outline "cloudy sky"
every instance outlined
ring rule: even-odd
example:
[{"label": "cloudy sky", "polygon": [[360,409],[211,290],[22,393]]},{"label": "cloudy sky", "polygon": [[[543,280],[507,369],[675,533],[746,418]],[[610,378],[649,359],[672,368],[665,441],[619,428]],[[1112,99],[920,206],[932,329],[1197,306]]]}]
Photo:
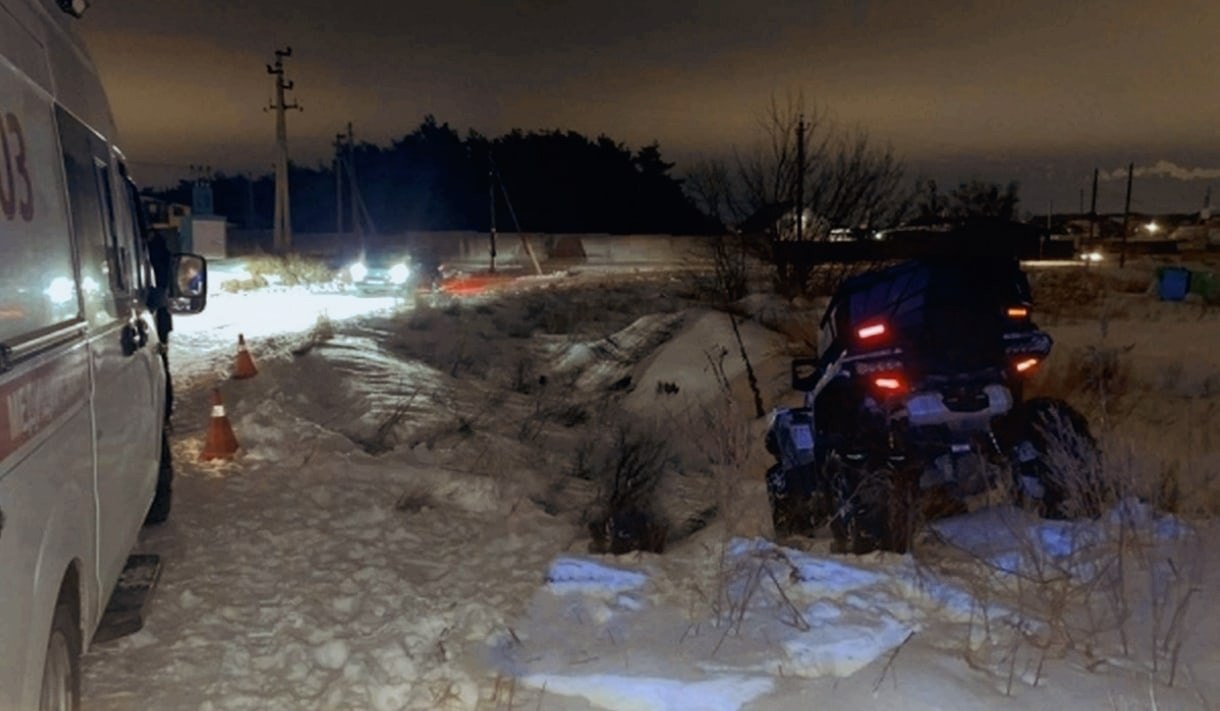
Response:
[{"label": "cloudy sky", "polygon": [[264,68],[277,47],[293,46],[287,69],[303,112],[288,117],[292,158],[307,165],[329,160],[333,135],[351,120],[360,139],[384,143],[411,130],[428,112],[457,128],[493,135],[515,127],[604,133],[635,147],[656,140],[678,167],[698,155],[727,155],[758,140],[757,122],[772,97],[799,92],[844,124],[866,128],[877,142],[891,142],[913,173],[950,185],[971,178],[1020,181],[1024,210],[1075,209],[1096,165],[1103,171],[1099,210],[1121,210],[1127,162],[1141,167],[1134,202],[1137,210],[1198,209],[1209,181],[1220,181],[1220,5],[1212,0],[953,0],[569,0],[446,0],[430,3],[378,0],[219,0],[168,3],[163,0],[95,0],[81,26],[110,94],[127,152],[150,183],[199,163],[225,170],[269,170],[273,156],[273,118],[265,111],[273,86]]}]

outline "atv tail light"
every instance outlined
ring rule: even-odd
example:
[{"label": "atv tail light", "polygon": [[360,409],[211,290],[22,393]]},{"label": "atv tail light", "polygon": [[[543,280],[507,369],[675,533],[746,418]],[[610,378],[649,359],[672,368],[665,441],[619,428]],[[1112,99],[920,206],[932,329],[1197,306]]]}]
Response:
[{"label": "atv tail light", "polygon": [[897,393],[905,390],[906,386],[902,379],[896,376],[890,375],[878,376],[873,379],[873,383],[877,388],[890,393]]},{"label": "atv tail light", "polygon": [[1029,317],[1029,308],[1022,306],[1017,306],[1013,307],[1007,307],[1006,314],[1009,318],[1016,319],[1023,319]]},{"label": "atv tail light", "polygon": [[885,334],[887,330],[885,324],[881,323],[877,323],[858,328],[858,337],[862,340],[867,340],[881,336]]},{"label": "atv tail light", "polygon": [[1037,365],[1039,361],[1037,358],[1026,358],[1015,363],[1015,369],[1020,373],[1024,373],[1029,371]]}]

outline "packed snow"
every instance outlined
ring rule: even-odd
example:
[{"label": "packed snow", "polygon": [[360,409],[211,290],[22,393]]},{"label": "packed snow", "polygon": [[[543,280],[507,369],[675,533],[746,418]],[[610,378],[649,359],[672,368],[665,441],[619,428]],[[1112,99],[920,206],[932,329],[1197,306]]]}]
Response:
[{"label": "packed snow", "polygon": [[[1204,545],[1217,532],[1209,520],[1174,517],[1132,498],[1095,521],[1043,521],[1015,507],[996,507],[939,520],[924,529],[913,554],[837,555],[825,538],[773,540],[763,483],[762,419],[753,417],[741,348],[750,355],[767,408],[794,401],[786,383],[792,340],[765,312],[787,308],[773,297],[751,296],[735,320],[695,300],[689,273],[563,274],[475,297],[361,298],[334,288],[274,288],[242,293],[213,292],[203,316],[177,318],[170,346],[178,393],[172,438],[177,474],[173,514],[166,525],[145,530],[138,549],[161,554],[165,567],[144,630],[90,650],[85,661],[84,696],[89,709],[598,709],[631,710],[863,708],[1210,708],[1220,697],[1217,601],[1220,556]],[[664,553],[596,554],[588,551],[598,478],[581,472],[577,455],[620,420],[642,424],[673,444],[673,461],[656,496],[671,529]],[[213,388],[219,388],[241,446],[233,462],[200,462]],[[260,372],[250,380],[228,380],[238,332],[244,334]]]}]

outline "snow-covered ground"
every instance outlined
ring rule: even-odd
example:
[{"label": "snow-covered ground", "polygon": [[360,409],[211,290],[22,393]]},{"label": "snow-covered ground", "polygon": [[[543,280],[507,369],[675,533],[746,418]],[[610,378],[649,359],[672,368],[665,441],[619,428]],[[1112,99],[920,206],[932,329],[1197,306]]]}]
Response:
[{"label": "snow-covered ground", "polygon": [[[561,275],[472,298],[368,299],[320,288],[213,294],[205,314],[176,320],[171,359],[179,391],[173,441],[178,476],[171,522],[143,533],[140,548],[162,554],[165,570],[142,632],[92,649],[85,659],[86,709],[742,709],[1211,708],[1220,698],[1219,555],[1206,545],[1218,531],[1208,519],[1179,519],[1131,499],[1094,522],[1048,522],[1005,507],[941,520],[925,532],[912,555],[833,556],[825,539],[772,541],[762,476],[767,461],[729,317],[694,301],[688,275],[653,273]],[[657,505],[671,526],[664,554],[590,554],[588,522],[596,516],[596,448],[622,422],[645,428],[671,444]],[[768,408],[791,400],[786,384],[791,345],[776,327],[793,307],[758,295],[742,303],[755,316],[738,322]],[[214,387],[219,387],[242,448],[234,462],[199,463]],[[251,380],[227,380],[239,332],[245,335],[261,373]],[[1060,349],[1084,348],[1087,325],[1062,318]],[[1209,371],[1187,364],[1176,386],[1216,371],[1215,349]]]}]

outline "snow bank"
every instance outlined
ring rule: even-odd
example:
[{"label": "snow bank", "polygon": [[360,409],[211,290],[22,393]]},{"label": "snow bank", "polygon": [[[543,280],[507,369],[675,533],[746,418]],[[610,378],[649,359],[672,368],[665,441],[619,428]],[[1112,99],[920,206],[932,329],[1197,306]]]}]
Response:
[{"label": "snow bank", "polygon": [[704,711],[735,711],[756,698],[771,691],[773,683],[769,678],[730,676],[700,681],[688,681],[640,676],[611,675],[567,676],[539,674],[523,677],[523,682],[551,693],[584,698],[598,706],[616,711],[687,711],[693,709]]}]

